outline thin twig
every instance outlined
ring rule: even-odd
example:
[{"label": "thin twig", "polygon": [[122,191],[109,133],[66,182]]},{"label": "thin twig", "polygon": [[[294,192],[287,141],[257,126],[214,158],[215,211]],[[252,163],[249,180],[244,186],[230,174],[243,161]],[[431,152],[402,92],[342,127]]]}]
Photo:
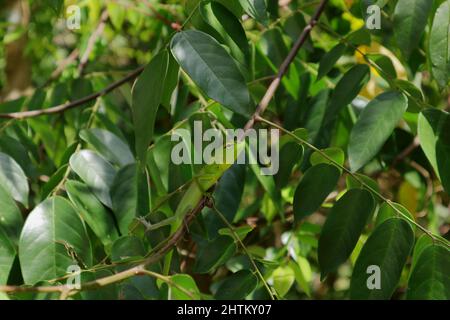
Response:
[{"label": "thin twig", "polygon": [[76,60],[79,55],[79,49],[75,48],[65,59],[61,61],[61,62],[57,67],[52,73],[50,77],[41,87],[42,88],[46,87],[47,86],[53,81],[57,79],[62,73],[68,65],[69,65]]},{"label": "thin twig", "polygon": [[236,232],[233,227],[226,218],[217,207],[214,200],[212,206],[213,209],[228,228],[231,232],[236,241],[237,241],[249,259],[254,269],[267,291],[271,299],[271,300],[275,300],[275,297],[272,291],[264,277],[260,271],[254,260],[244,244],[237,233]]},{"label": "thin twig", "polygon": [[[154,253],[145,260],[142,264],[113,275],[82,284],[80,289],[76,289],[75,293],[82,290],[87,290],[94,289],[122,281],[133,276],[142,274],[142,270],[147,266],[156,263],[172,250],[183,237],[188,229],[188,225],[205,206],[207,198],[203,197],[195,208],[190,213],[186,215],[183,222],[178,230]],[[252,117],[243,129],[245,131],[251,128],[264,112],[267,108],[270,101],[278,88],[283,77],[310,33],[312,29],[317,23],[323,11],[328,0],[322,0],[316,12],[309,23],[304,29],[299,38],[282,64],[276,78],[272,82]],[[85,103],[107,93],[139,75],[143,70],[143,66],[136,70],[124,78],[114,83],[101,91],[76,101],[51,108],[42,110],[15,113],[9,114],[0,114],[0,118],[9,118],[20,119],[47,114],[58,113]],[[38,292],[58,292],[63,293],[69,288],[65,285],[60,286],[30,287],[0,286],[0,291],[7,292],[31,291]],[[182,27],[184,27],[193,14],[192,12]],[[199,9],[199,3],[194,10]]]},{"label": "thin twig", "polygon": [[107,21],[108,19],[108,11],[105,9],[102,13],[100,19],[100,20],[96,28],[89,38],[88,41],[86,49],[83,54],[80,60],[80,62],[78,68],[79,75],[82,75],[88,62],[89,58],[90,55],[94,48],[96,42],[103,32]]},{"label": "thin twig", "polygon": [[144,69],[144,66],[141,66],[123,78],[111,84],[99,91],[77,100],[58,105],[50,108],[27,111],[8,113],[4,113],[0,114],[0,118],[13,119],[18,119],[18,120],[46,115],[62,113],[68,110],[79,106],[96,99],[107,94],[115,89],[132,80],[133,80],[141,74]]},{"label": "thin twig", "polygon": [[398,163],[402,161],[406,158],[417,149],[420,145],[420,141],[418,137],[415,137],[412,143],[400,153],[396,156],[391,165],[391,167],[395,167]]},{"label": "thin twig", "polygon": [[[315,13],[308,24],[304,29],[286,58],[281,65],[278,72],[277,76],[273,80],[270,85],[258,106],[257,107],[256,111],[252,117],[247,123],[244,128],[244,132],[253,127],[255,123],[255,119],[259,117],[267,108],[270,102],[274,96],[280,84],[283,77],[287,72],[291,63],[293,62],[299,51],[303,45],[306,41],[311,31],[318,22],[319,19],[324,10],[328,0],[322,0],[317,9]],[[243,137],[242,135],[240,141]]]},{"label": "thin twig", "polygon": [[273,127],[278,129],[291,137],[303,145],[319,153],[326,159],[331,162],[335,166],[349,174],[358,182],[372,193],[388,204],[395,212],[413,224],[422,231],[426,234],[434,241],[439,242],[448,248],[450,248],[450,245],[448,241],[442,238],[435,235],[427,229],[406,215],[393,204],[393,202],[385,197],[379,192],[373,188],[358,176],[344,166],[339,163],[324,152],[308,142],[302,139],[288,130],[277,124],[259,116],[256,120],[267,124]]}]

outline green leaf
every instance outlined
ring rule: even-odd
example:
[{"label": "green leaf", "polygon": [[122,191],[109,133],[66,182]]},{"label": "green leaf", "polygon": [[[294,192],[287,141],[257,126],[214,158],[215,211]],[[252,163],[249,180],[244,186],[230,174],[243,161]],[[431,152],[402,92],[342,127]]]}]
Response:
[{"label": "green leaf", "polygon": [[240,3],[242,7],[246,13],[257,21],[266,26],[268,25],[268,18],[267,5],[266,0],[239,0]]},{"label": "green leaf", "polygon": [[[228,222],[232,223],[240,204],[244,188],[246,175],[246,166],[244,165],[234,164],[230,169],[226,171],[219,181],[214,191],[213,196],[217,209],[224,215]],[[218,214],[213,209],[206,208],[203,212],[205,223],[208,233],[209,239],[217,238],[219,229],[226,227],[226,226]]]},{"label": "green leaf", "polygon": [[233,256],[236,250],[235,240],[227,236],[220,236],[215,239],[207,243],[199,249],[197,256],[195,265],[194,269],[196,273],[207,273],[219,266],[223,264],[232,256]]},{"label": "green leaf", "polygon": [[[199,300],[201,299],[201,295],[199,290],[196,284],[194,279],[189,275],[185,274],[177,274],[170,277],[170,279],[175,285],[169,285],[169,289],[168,298],[171,300],[193,300],[191,299]],[[191,294],[189,295],[182,291],[177,287],[181,287],[186,290]]]},{"label": "green leaf", "polygon": [[0,224],[0,285],[6,285],[8,280],[9,274],[12,268],[16,254],[16,250],[14,245],[7,235]]},{"label": "green leaf", "polygon": [[106,130],[95,128],[93,129],[85,129],[80,132],[80,137],[85,141],[91,144],[95,149],[97,151],[109,161],[120,166],[123,166],[134,162],[134,158],[129,146],[118,137],[114,134]]},{"label": "green leaf", "polygon": [[329,273],[335,271],[339,265],[346,261],[352,252],[369,218],[375,209],[376,204],[370,192],[363,189],[351,189],[344,194],[336,203],[328,214],[327,219],[324,225],[319,239],[318,252],[318,256],[322,279]]},{"label": "green leaf", "polygon": [[87,184],[92,191],[103,204],[110,208],[112,207],[111,197],[110,196],[109,191],[116,173],[116,171],[113,166],[102,157],[95,152],[87,150],[81,150],[70,157],[70,166],[75,173]]},{"label": "green leaf", "polygon": [[288,53],[288,49],[284,41],[283,36],[281,29],[276,27],[269,29],[262,33],[261,37],[259,41],[259,46],[264,56],[268,58],[269,62],[269,66],[275,71],[277,71],[279,66],[280,66],[286,57]]},{"label": "green leaf", "polygon": [[397,78],[397,73],[392,61],[388,56],[381,54],[368,54],[370,55],[366,55],[384,72],[379,73],[386,81],[392,80]]},{"label": "green leaf", "polygon": [[[400,279],[403,268],[411,251],[414,244],[414,233],[408,222],[402,219],[396,218],[392,218],[385,221],[377,227],[368,239],[357,259],[351,279],[350,294],[350,299],[361,299],[365,300],[372,299],[390,299],[394,292]],[[380,276],[380,288],[373,288],[368,285],[376,283],[376,279],[368,279],[371,275],[369,266],[375,266],[379,268],[380,274],[374,273],[372,277]]]},{"label": "green leaf", "polygon": [[113,181],[111,188],[112,208],[116,217],[119,229],[122,235],[128,234],[130,225],[137,216],[146,216],[149,212],[149,194],[150,190],[148,186],[147,187],[146,175],[141,172],[136,164],[132,164],[122,168],[117,174]]},{"label": "green leaf", "polygon": [[435,79],[436,79],[440,86],[445,88],[448,84],[450,77],[450,2],[447,0],[442,3],[436,12],[430,34],[429,47],[429,57],[430,55],[432,73]]},{"label": "green leaf", "polygon": [[307,295],[309,297],[311,297],[310,283],[312,279],[312,274],[311,267],[309,261],[305,258],[301,256],[296,256],[296,262],[291,260],[289,263],[290,268],[294,271],[295,277],[296,282]]},{"label": "green leaf", "polygon": [[398,45],[405,57],[409,57],[412,52],[418,45],[427,23],[427,18],[431,10],[433,1],[427,0],[399,0],[395,8],[394,17],[394,32]]},{"label": "green leaf", "polygon": [[9,193],[5,189],[1,184],[0,187],[0,227],[3,231],[15,245],[18,241],[23,224],[22,214],[16,203]]},{"label": "green leaf", "polygon": [[163,50],[151,60],[133,86],[132,95],[132,114],[135,131],[135,145],[137,157],[142,163],[146,163],[146,152],[153,138],[155,121],[158,108],[162,101],[164,85],[169,63],[169,56],[167,51]]},{"label": "green leaf", "polygon": [[[299,12],[294,12],[291,16],[291,13],[286,19],[283,24],[283,29],[285,32],[290,38],[292,42],[295,42],[301,34],[306,26],[306,22],[303,13]],[[306,43],[305,46],[306,48]]]},{"label": "green leaf", "polygon": [[69,198],[81,216],[94,233],[100,239],[104,246],[110,246],[114,240],[118,239],[118,233],[112,216],[92,193],[87,185],[78,181],[68,180],[65,185]]},{"label": "green leaf", "polygon": [[[376,219],[375,226],[378,226],[385,222],[386,220],[399,216],[399,213],[391,207],[393,206],[405,216],[409,218],[410,220],[415,221],[414,217],[413,216],[405,207],[397,203],[391,202],[392,206],[385,202],[384,202],[378,211]],[[408,221],[414,231],[415,227],[412,223]],[[407,222],[406,218],[401,217],[406,220]]]},{"label": "green leaf", "polygon": [[406,91],[408,99],[408,109],[407,111],[412,113],[416,113],[420,112],[423,107],[422,106],[424,103],[424,96],[421,90],[417,87],[411,82],[405,80],[399,79],[395,79],[394,82],[395,86],[396,86],[402,90]]},{"label": "green leaf", "polygon": [[183,69],[198,86],[211,98],[235,112],[245,116],[249,117],[252,111],[252,104],[248,90],[243,76],[233,60],[223,47],[212,37],[202,32],[193,30],[178,32],[173,38],[171,44],[171,49],[175,58]]},{"label": "green leaf", "polygon": [[200,11],[205,22],[215,29],[222,39],[220,42],[222,42],[229,47],[233,57],[243,65],[248,65],[250,54],[250,50],[246,36],[245,31],[237,18],[226,7],[219,3],[212,1],[203,3]]},{"label": "green leaf", "polygon": [[[81,296],[82,296],[83,300],[118,300],[119,298],[118,290],[119,284],[112,284],[105,287],[100,288],[96,290],[87,290],[80,292]],[[91,282],[106,277],[114,275],[110,270],[104,270],[100,269],[100,270],[93,272],[87,272],[81,274],[81,283]]]},{"label": "green leaf", "polygon": [[432,245],[424,249],[419,258],[413,270],[408,284],[407,295],[407,299],[414,300],[450,300],[450,276],[449,272],[450,264],[450,253],[448,249],[438,245]]},{"label": "green leaf", "polygon": [[169,51],[169,56],[168,67],[165,79],[164,87],[162,96],[161,100],[161,104],[167,109],[170,114],[171,111],[171,101],[174,91],[178,84],[179,78],[180,69],[178,64],[171,53]]},{"label": "green leaf", "polygon": [[53,9],[56,14],[59,15],[64,6],[64,0],[48,0],[47,2],[49,6]]},{"label": "green leaf", "polygon": [[111,252],[111,262],[124,262],[135,259],[145,256],[145,249],[141,239],[137,237],[133,236],[124,236],[114,241]]},{"label": "green leaf", "polygon": [[402,93],[396,92],[385,92],[378,96],[367,105],[362,112],[357,122],[351,132],[348,150],[349,155],[350,167],[353,172],[357,171],[373,158],[380,150],[391,134],[402,117],[408,106],[407,99]]},{"label": "green leaf", "polygon": [[107,6],[108,13],[112,23],[116,30],[120,31],[124,22],[126,15],[126,11],[120,4],[116,3],[108,3]]},{"label": "green leaf", "polygon": [[258,284],[258,279],[251,270],[240,270],[228,277],[221,283],[216,292],[214,297],[218,300],[242,300],[246,298],[251,292],[255,290]]},{"label": "green leaf", "polygon": [[327,126],[334,121],[337,117],[340,111],[354,100],[365,85],[368,81],[370,77],[370,68],[366,65],[356,65],[344,74],[336,86],[331,97],[329,105],[327,109],[326,115],[323,122],[323,126]]},{"label": "green leaf", "polygon": [[332,147],[330,148],[322,149],[320,153],[316,151],[311,154],[310,161],[311,165],[315,166],[316,165],[323,163],[328,164],[333,164],[332,161],[328,160],[322,153],[323,153],[340,165],[343,166],[345,161],[345,155],[341,148]]},{"label": "green leaf", "polygon": [[23,204],[27,207],[28,205],[28,200],[29,188],[27,178],[24,172],[14,159],[8,155],[4,153],[0,152],[0,183],[10,194],[15,200]]},{"label": "green leaf", "polygon": [[331,71],[334,66],[339,59],[343,54],[345,52],[346,46],[345,44],[339,43],[323,56],[320,62],[319,67],[317,78],[318,81]]},{"label": "green leaf", "polygon": [[423,234],[418,238],[414,247],[414,251],[413,253],[411,267],[411,271],[410,276],[412,272],[412,271],[417,263],[421,255],[427,247],[433,245],[434,240],[428,235],[427,234]]},{"label": "green leaf", "polygon": [[450,159],[450,114],[444,111],[435,109],[428,109],[420,112],[418,123],[418,134],[421,146],[425,154],[439,178],[446,192],[450,194],[450,171],[448,168],[448,159]]},{"label": "green leaf", "polygon": [[0,151],[12,157],[19,165],[24,171],[26,175],[30,178],[35,177],[36,171],[32,162],[29,155],[29,151],[21,144],[21,142],[14,138],[10,137],[6,135],[0,136]]},{"label": "green leaf", "polygon": [[304,150],[303,146],[296,142],[288,142],[281,147],[279,157],[280,161],[278,173],[275,176],[275,183],[277,188],[281,189],[287,185],[291,176],[293,168],[297,165],[301,164],[303,156]]},{"label": "green leaf", "polygon": [[293,205],[295,218],[296,221],[300,221],[307,216],[315,212],[320,207],[327,197],[334,189],[336,186],[340,176],[340,171],[335,166],[327,164],[317,164],[319,165],[313,166],[306,171],[295,192]]},{"label": "green leaf", "polygon": [[244,225],[239,227],[234,228],[234,233],[228,228],[225,228],[219,229],[218,234],[221,235],[226,235],[232,237],[233,239],[235,238],[234,234],[236,234],[237,236],[241,241],[245,239],[245,238],[253,229],[253,227],[248,225]]},{"label": "green leaf", "polygon": [[316,95],[311,99],[310,106],[308,109],[304,126],[308,133],[309,138],[309,142],[314,143],[321,138],[320,133],[321,127],[322,129],[322,124],[327,115],[327,110],[329,98],[329,90],[327,89],[322,90]]},{"label": "green leaf", "polygon": [[46,200],[40,204],[29,214],[22,231],[19,243],[19,257],[23,278],[26,284],[32,285],[40,281],[57,278],[65,275],[68,267],[72,265],[78,265],[83,268],[83,264],[90,267],[92,264],[92,254],[91,245],[84,225],[76,212],[67,200],[61,197],[54,197]]},{"label": "green leaf", "polygon": [[295,274],[293,269],[288,266],[281,266],[276,269],[272,272],[273,286],[274,288],[280,297],[284,297],[289,291],[295,281]]},{"label": "green leaf", "polygon": [[360,188],[366,189],[369,191],[375,191],[379,193],[380,193],[380,189],[377,182],[371,178],[362,174],[356,173],[352,174],[354,175],[349,175],[346,177],[346,181],[347,189]]}]

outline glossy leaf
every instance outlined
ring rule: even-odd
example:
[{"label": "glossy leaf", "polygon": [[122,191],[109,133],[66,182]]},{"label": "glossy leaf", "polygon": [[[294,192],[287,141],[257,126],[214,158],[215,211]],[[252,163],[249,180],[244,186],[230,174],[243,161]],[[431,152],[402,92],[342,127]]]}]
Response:
[{"label": "glossy leaf", "polygon": [[137,216],[146,216],[149,212],[149,191],[146,179],[146,175],[140,172],[136,164],[131,164],[121,169],[117,174],[113,181],[111,188],[112,207],[118,224],[119,230],[122,235],[128,234],[130,225]]},{"label": "glossy leaf", "polygon": [[54,197],[46,200],[40,204],[29,214],[22,231],[19,243],[19,256],[23,277],[26,284],[34,284],[40,281],[52,279],[60,277],[66,274],[67,268],[72,265],[80,265],[81,268],[92,265],[92,254],[90,242],[84,225],[76,212],[66,199],[59,197]]},{"label": "glossy leaf", "polygon": [[116,171],[112,165],[95,152],[87,150],[82,150],[72,155],[70,159],[70,165],[72,169],[86,184],[103,204],[111,208],[112,206],[111,198],[109,192],[111,186],[116,173]]},{"label": "glossy leaf", "polygon": [[267,25],[268,21],[267,7],[266,0],[239,0],[240,3],[245,12],[253,18],[259,22],[264,25]]},{"label": "glossy leaf", "polygon": [[300,165],[303,157],[304,150],[303,146],[296,142],[289,142],[284,144],[280,151],[279,160],[280,158],[279,170],[275,177],[275,182],[277,187],[281,189],[288,183],[292,173],[293,168],[297,165]]},{"label": "glossy leaf", "polygon": [[379,151],[390,136],[406,110],[408,105],[406,97],[402,94],[397,92],[387,92],[378,96],[367,105],[362,112],[357,122],[352,130],[348,150],[351,171],[357,171],[373,158]]},{"label": "glossy leaf", "polygon": [[272,275],[273,281],[273,285],[276,291],[280,297],[284,297],[289,291],[295,281],[295,274],[293,270],[288,266],[281,266],[274,270]]},{"label": "glossy leaf", "polygon": [[370,68],[366,65],[356,65],[344,74],[336,86],[330,99],[330,101],[323,123],[324,126],[327,126],[335,120],[342,109],[353,101],[368,81],[370,77]]},{"label": "glossy leaf", "polygon": [[426,0],[399,0],[395,8],[394,17],[394,31],[397,43],[403,54],[404,54],[407,58],[418,45],[422,34],[423,34],[427,21],[428,16],[432,7],[432,1]]},{"label": "glossy leaf", "polygon": [[228,236],[219,236],[214,240],[209,242],[201,248],[197,254],[196,262],[194,270],[198,273],[208,273],[213,269],[225,263],[235,252],[237,247],[232,238]]},{"label": "glossy leaf", "polygon": [[450,171],[448,168],[448,159],[450,159],[450,114],[444,111],[435,109],[426,109],[419,115],[418,128],[418,133],[421,147],[442,183],[443,186],[447,193],[450,193]]},{"label": "glossy leaf", "polygon": [[85,141],[89,143],[104,157],[111,162],[120,166],[123,166],[134,162],[134,157],[128,145],[124,142],[118,137],[112,133],[106,130],[100,129],[94,128],[96,129],[85,129],[80,132],[80,137]]},{"label": "glossy leaf", "polygon": [[250,96],[243,76],[240,72],[233,60],[222,46],[212,37],[202,32],[193,30],[178,32],[171,41],[171,49],[175,58],[183,69],[192,79],[208,96],[237,113],[249,117],[252,111]]},{"label": "glossy leaf", "polygon": [[429,47],[429,52],[431,63],[431,69],[434,77],[441,87],[447,87],[450,77],[450,5],[449,1],[443,1],[442,3],[436,12],[430,34]]},{"label": "glossy leaf", "polygon": [[450,300],[450,275],[448,271],[450,266],[450,257],[449,250],[439,245],[431,245],[424,249],[419,258],[413,270],[409,280],[407,292],[407,299],[418,300]]},{"label": "glossy leaf", "polygon": [[169,59],[168,52],[163,50],[151,60],[137,80],[133,87],[132,96],[132,113],[135,130],[135,146],[138,159],[145,164],[146,156],[146,152],[153,138],[155,120],[158,108],[162,100],[164,84],[168,68]]},{"label": "glossy leaf", "polygon": [[319,80],[331,71],[334,66],[341,56],[342,56],[345,51],[346,47],[346,45],[339,43],[323,56],[320,62],[319,67],[317,78],[317,80]]},{"label": "glossy leaf", "polygon": [[[405,220],[397,218],[392,218],[385,221],[377,227],[366,242],[356,262],[351,279],[350,294],[351,299],[390,299],[394,292],[397,286],[401,276],[402,270],[405,265],[414,244],[414,234],[412,229],[409,224]],[[379,268],[379,274],[373,274],[374,279],[368,279],[371,275],[370,270],[371,265]],[[372,288],[368,285],[377,285],[376,280],[377,275],[380,277],[379,287]]]},{"label": "glossy leaf", "polygon": [[111,260],[114,262],[125,262],[134,258],[142,258],[145,254],[145,249],[141,239],[137,237],[133,236],[124,236],[114,241],[111,252]]},{"label": "glossy leaf", "polygon": [[14,245],[7,235],[3,230],[3,229],[0,225],[0,285],[4,285],[7,284],[8,277],[10,272],[13,265],[16,254],[16,250]]},{"label": "glossy leaf", "polygon": [[4,187],[0,185],[0,227],[8,238],[14,243],[17,243],[19,238],[21,229],[23,225],[23,221],[22,214],[17,205],[9,193],[5,189]]},{"label": "glossy leaf", "polygon": [[340,175],[340,171],[335,166],[327,164],[319,164],[312,167],[306,171],[299,184],[295,192],[293,206],[294,208],[295,220],[298,221],[315,212],[322,204],[330,193],[333,191],[337,184]]},{"label": "glossy leaf", "polygon": [[96,197],[92,193],[88,186],[78,181],[67,181],[65,185],[69,198],[83,219],[105,246],[111,245],[114,240],[118,238],[118,233],[111,213],[109,213]]},{"label": "glossy leaf", "polygon": [[[218,210],[224,215],[228,222],[232,223],[241,202],[241,198],[243,193],[245,183],[246,171],[246,166],[242,165],[234,164],[230,169],[226,171],[219,181],[214,191],[213,197],[215,200],[215,204]],[[223,221],[213,209],[206,208],[203,213],[207,230],[208,231],[209,239],[217,238],[219,229],[226,227]]]},{"label": "glossy leaf", "polygon": [[249,60],[250,50],[244,29],[237,18],[221,4],[214,1],[206,2],[201,6],[201,13],[203,18],[211,27],[215,29],[222,39],[220,40],[230,48],[231,53],[235,59],[243,65],[247,65]]},{"label": "glossy leaf", "polygon": [[27,178],[24,172],[14,159],[8,155],[4,153],[0,152],[0,183],[10,194],[15,200],[27,206],[28,206],[28,200],[29,188]]},{"label": "glossy leaf", "polygon": [[[170,280],[176,285],[169,285],[169,292],[168,297],[172,300],[190,300],[194,299],[196,300],[200,300],[200,292],[196,284],[194,279],[189,275],[185,274],[177,274],[170,277]],[[185,290],[180,290],[179,287],[183,288]],[[189,296],[185,291],[190,292]]]},{"label": "glossy leaf", "polygon": [[[377,215],[375,225],[378,226],[385,222],[387,220],[396,217],[400,217],[404,219],[409,222],[414,231],[415,227],[413,223],[407,220],[415,221],[415,220],[412,214],[403,206],[397,203],[393,202],[392,201],[390,206],[388,203],[384,202],[379,209]],[[393,207],[394,207],[403,214],[403,216],[394,209]]]},{"label": "glossy leaf", "polygon": [[215,299],[220,300],[243,300],[257,287],[258,283],[258,279],[254,273],[254,272],[247,270],[240,270],[225,279],[220,285],[217,290],[215,294]]},{"label": "glossy leaf", "polygon": [[346,261],[352,252],[369,218],[375,209],[375,202],[370,192],[363,189],[351,189],[344,194],[336,203],[328,214],[327,219],[324,225],[319,239],[318,256],[322,279],[331,272],[335,271],[339,265]]},{"label": "glossy leaf", "polygon": [[[345,159],[345,155],[341,148],[332,147],[321,150],[321,152],[316,151],[311,154],[310,161],[311,165],[315,166],[316,165],[323,163],[328,164],[332,164],[334,165],[332,161],[327,158],[330,158],[336,163],[342,166],[344,165]],[[323,156],[324,153],[327,157]]]}]

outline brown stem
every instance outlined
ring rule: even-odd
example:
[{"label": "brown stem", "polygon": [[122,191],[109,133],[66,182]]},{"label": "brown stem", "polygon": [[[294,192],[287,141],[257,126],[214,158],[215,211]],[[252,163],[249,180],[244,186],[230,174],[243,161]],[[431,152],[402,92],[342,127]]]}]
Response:
[{"label": "brown stem", "polygon": [[45,87],[55,80],[60,76],[67,66],[76,60],[79,55],[79,50],[80,49],[76,48],[62,61],[52,73],[50,77],[44,84],[41,88]]},{"label": "brown stem", "polygon": [[278,72],[277,76],[274,78],[266,92],[251,119],[247,123],[244,128],[244,131],[246,131],[254,126],[255,122],[260,115],[266,110],[270,102],[274,96],[280,84],[283,77],[287,72],[291,63],[293,62],[297,54],[303,45],[306,41],[311,31],[317,23],[320,17],[324,10],[328,0],[322,0],[317,9],[315,13],[312,17],[309,23],[304,29],[286,58],[281,65]]},{"label": "brown stem", "polygon": [[0,118],[13,119],[22,119],[40,116],[45,115],[61,113],[65,111],[79,106],[96,99],[101,96],[103,96],[126,83],[129,81],[134,80],[143,70],[145,66],[141,66],[123,78],[113,83],[101,90],[97,92],[77,100],[59,105],[50,108],[35,110],[19,112],[10,113],[6,113],[0,114]]},{"label": "brown stem", "polygon": [[[74,291],[94,289],[124,280],[133,276],[137,275],[146,274],[143,271],[146,266],[153,264],[165,256],[166,253],[173,249],[176,245],[183,237],[188,230],[188,226],[196,216],[206,205],[207,198],[203,197],[197,206],[185,218],[181,226],[169,239],[163,246],[139,265],[129,269],[107,277],[83,284],[80,289]],[[283,77],[314,26],[315,26],[323,11],[328,0],[322,0],[317,10],[309,23],[305,28],[282,64],[276,78],[272,82],[254,114],[244,128],[244,131],[250,129],[266,109],[270,101],[273,97]],[[60,286],[42,287],[28,287],[0,286],[0,291],[7,292],[29,291],[42,292],[58,292],[65,294],[69,288],[65,285]],[[143,68],[141,67],[128,76],[103,90],[93,98],[86,97],[79,100],[86,100],[74,106],[73,104],[77,101],[71,103],[73,107],[77,106],[97,97],[110,91],[140,74]],[[61,108],[67,108],[67,105],[55,107],[49,109]],[[50,109],[36,110],[40,112]],[[30,111],[26,113],[29,114],[35,111]],[[62,112],[60,111],[55,111],[51,113]],[[14,118],[22,118],[17,116]],[[18,113],[23,115],[25,113]]]},{"label": "brown stem", "polygon": [[78,71],[80,75],[82,75],[87,64],[91,53],[94,48],[96,42],[103,32],[106,24],[106,22],[108,19],[108,12],[106,9],[102,12],[99,23],[94,31],[88,40],[88,43],[86,49],[83,54],[80,60],[80,63],[78,67]]},{"label": "brown stem", "polygon": [[420,145],[420,141],[418,137],[415,137],[412,143],[400,153],[397,156],[393,161],[391,167],[395,167],[398,163],[402,161],[406,158],[417,149]]}]

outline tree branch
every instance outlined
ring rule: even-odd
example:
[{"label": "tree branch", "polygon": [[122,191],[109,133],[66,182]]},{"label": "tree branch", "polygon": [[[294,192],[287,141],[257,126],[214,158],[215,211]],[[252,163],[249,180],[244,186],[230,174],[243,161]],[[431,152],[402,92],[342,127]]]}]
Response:
[{"label": "tree branch", "polygon": [[85,51],[82,56],[80,60],[80,63],[78,67],[78,71],[80,75],[82,75],[87,64],[91,53],[94,48],[96,42],[103,32],[106,24],[106,22],[108,19],[108,12],[106,9],[102,12],[99,23],[94,31],[88,40],[88,43]]},{"label": "tree branch", "polygon": [[297,54],[303,45],[306,41],[311,31],[317,23],[320,17],[324,10],[328,0],[322,0],[307,26],[304,29],[286,58],[281,65],[278,72],[277,76],[273,80],[258,106],[255,112],[252,117],[247,123],[244,128],[244,131],[246,131],[254,126],[256,120],[267,108],[270,102],[274,96],[280,84],[283,77],[287,72],[291,63],[293,62]]},{"label": "tree branch", "polygon": [[96,99],[101,96],[103,96],[126,83],[129,81],[134,80],[143,70],[145,66],[141,66],[123,78],[113,83],[101,90],[97,92],[77,100],[59,105],[50,108],[35,110],[19,112],[8,113],[4,113],[0,114],[0,118],[13,119],[22,119],[47,115],[61,113],[65,111],[79,106]]},{"label": "tree branch", "polygon": [[[113,275],[82,284],[80,289],[70,289],[67,285],[40,287],[28,287],[0,286],[0,292],[27,292],[31,291],[38,292],[59,292],[66,297],[68,289],[72,294],[80,291],[94,289],[122,281],[133,276],[144,274],[145,267],[158,261],[165,256],[166,253],[173,249],[188,230],[188,226],[196,216],[206,205],[207,198],[204,196],[190,214],[186,215],[184,222],[181,226],[169,239],[163,246],[139,265]],[[320,17],[324,10],[328,0],[322,0],[318,8],[307,26],[306,26],[281,66],[277,75],[270,85],[252,117],[244,127],[244,131],[253,127],[255,123],[261,116],[267,108],[271,99],[272,99],[289,67],[294,60],[298,52],[305,42],[308,36]],[[18,119],[35,116],[43,114],[56,113],[75,107],[109,92],[124,83],[138,76],[142,72],[143,66],[126,77],[111,85],[99,92],[92,95],[68,104],[47,109],[9,114],[0,114],[0,117],[6,117]]]}]

